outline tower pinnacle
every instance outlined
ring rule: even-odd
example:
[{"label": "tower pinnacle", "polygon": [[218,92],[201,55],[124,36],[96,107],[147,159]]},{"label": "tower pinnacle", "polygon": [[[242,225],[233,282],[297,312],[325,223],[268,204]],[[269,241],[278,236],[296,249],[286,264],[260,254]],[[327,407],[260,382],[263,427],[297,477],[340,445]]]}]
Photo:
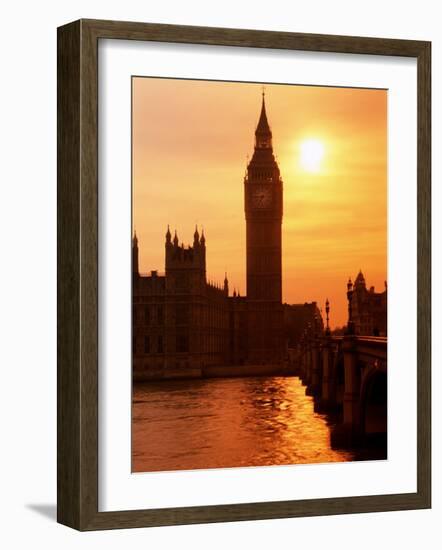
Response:
[{"label": "tower pinnacle", "polygon": [[139,273],[139,260],[138,255],[139,257],[138,244],[138,239],[136,233],[136,231],[134,231],[133,239],[132,244],[132,269],[133,275],[134,277],[138,277]]},{"label": "tower pinnacle", "polygon": [[272,133],[268,121],[266,112],[265,97],[265,93],[263,88],[262,95],[262,103],[260,117],[256,128],[255,135],[256,140],[255,145],[257,149],[266,148],[264,149],[272,148]]},{"label": "tower pinnacle", "polygon": [[166,238],[166,242],[167,244],[171,243],[171,234],[169,224],[167,227]]},{"label": "tower pinnacle", "polygon": [[223,289],[225,294],[228,296],[229,290],[229,288],[227,276],[227,271],[225,274]]}]

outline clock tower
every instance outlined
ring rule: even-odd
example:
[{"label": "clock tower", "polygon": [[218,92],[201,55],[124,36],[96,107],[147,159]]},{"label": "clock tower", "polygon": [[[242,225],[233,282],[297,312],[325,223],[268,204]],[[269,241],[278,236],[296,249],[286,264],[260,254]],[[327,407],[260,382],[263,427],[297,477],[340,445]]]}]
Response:
[{"label": "clock tower", "polygon": [[283,321],[282,298],[282,227],[283,205],[283,185],[278,165],[273,154],[272,133],[267,118],[264,93],[263,91],[261,113],[255,133],[255,144],[253,156],[247,167],[247,171],[244,181],[245,214],[246,222],[247,274],[248,334],[248,363],[257,363],[280,362],[283,357]]}]

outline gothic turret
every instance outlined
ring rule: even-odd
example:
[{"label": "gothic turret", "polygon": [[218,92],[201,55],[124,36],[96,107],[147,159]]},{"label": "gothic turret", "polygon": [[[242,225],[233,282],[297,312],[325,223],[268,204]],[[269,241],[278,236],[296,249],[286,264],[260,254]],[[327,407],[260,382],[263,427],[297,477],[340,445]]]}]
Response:
[{"label": "gothic turret", "polygon": [[200,242],[200,240],[197,225],[195,226],[194,239],[194,246],[199,246]]},{"label": "gothic turret", "polygon": [[134,233],[132,245],[132,270],[134,278],[139,276],[139,270],[138,249],[138,239],[135,231]]},{"label": "gothic turret", "polygon": [[360,270],[355,280],[354,285],[355,289],[362,288],[362,287],[365,288],[366,286],[366,284],[364,276],[361,270]]},{"label": "gothic turret", "polygon": [[205,273],[206,265],[205,266],[206,256],[204,243],[205,243],[204,235],[200,238],[197,227],[195,229],[193,241],[193,246],[183,244],[185,242],[179,242],[177,231],[175,230],[173,241],[170,243],[169,228],[166,234],[166,244],[165,248],[166,254],[166,273],[171,269],[187,269],[191,270],[196,269],[200,270]]},{"label": "gothic turret", "polygon": [[229,292],[229,288],[228,284],[227,273],[225,273],[224,285],[223,287],[225,295],[228,296]]}]

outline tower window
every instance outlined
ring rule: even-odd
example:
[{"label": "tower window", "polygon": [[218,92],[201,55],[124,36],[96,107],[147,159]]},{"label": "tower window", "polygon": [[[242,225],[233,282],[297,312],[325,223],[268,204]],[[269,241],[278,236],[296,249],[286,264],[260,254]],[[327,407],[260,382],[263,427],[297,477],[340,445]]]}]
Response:
[{"label": "tower window", "polygon": [[145,306],[144,311],[144,318],[145,324],[150,324],[150,310],[149,306]]}]

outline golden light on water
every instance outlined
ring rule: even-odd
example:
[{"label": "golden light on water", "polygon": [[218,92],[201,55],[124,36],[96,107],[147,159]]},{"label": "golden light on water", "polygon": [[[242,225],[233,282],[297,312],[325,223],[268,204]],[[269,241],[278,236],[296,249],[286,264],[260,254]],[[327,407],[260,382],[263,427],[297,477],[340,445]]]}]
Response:
[{"label": "golden light on water", "polygon": [[148,383],[134,387],[132,438],[133,443],[132,472],[163,471],[278,465],[346,462],[358,458],[352,451],[331,448],[329,427],[324,417],[314,411],[313,398],[305,395],[305,389],[300,380],[294,377],[253,377],[198,380],[174,380]]},{"label": "golden light on water", "polygon": [[311,138],[303,140],[300,144],[300,154],[299,158],[301,166],[305,171],[310,172],[318,172],[321,168],[325,150],[324,145],[320,140]]}]

